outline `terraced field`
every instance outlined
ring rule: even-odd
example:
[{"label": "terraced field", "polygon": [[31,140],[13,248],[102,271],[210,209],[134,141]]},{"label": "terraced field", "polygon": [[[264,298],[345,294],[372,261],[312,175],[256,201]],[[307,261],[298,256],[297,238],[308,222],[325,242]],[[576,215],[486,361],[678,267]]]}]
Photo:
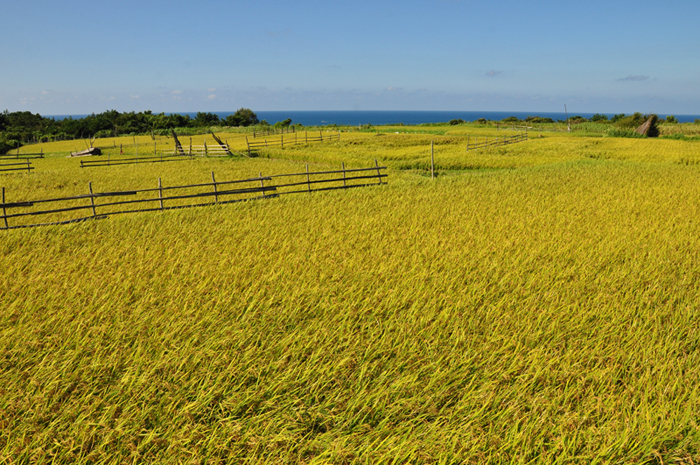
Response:
[{"label": "terraced field", "polygon": [[[299,170],[308,163],[317,168],[373,166],[375,158],[390,168],[387,186],[283,197],[225,206],[129,215],[70,225],[0,232],[0,462],[23,463],[698,463],[700,456],[700,145],[693,141],[625,139],[548,134],[506,147],[466,152],[466,137],[496,137],[495,129],[443,127],[444,134],[400,134],[406,127],[386,127],[380,132],[343,132],[339,142],[269,149],[252,158],[200,158],[181,162],[84,169],[65,153],[74,149],[45,144],[44,153],[57,155],[35,161],[36,173],[0,175],[10,201],[86,193],[88,181],[101,191],[154,187],[158,176],[171,185],[209,179],[231,179]],[[430,180],[430,140],[435,142],[437,179]]]}]

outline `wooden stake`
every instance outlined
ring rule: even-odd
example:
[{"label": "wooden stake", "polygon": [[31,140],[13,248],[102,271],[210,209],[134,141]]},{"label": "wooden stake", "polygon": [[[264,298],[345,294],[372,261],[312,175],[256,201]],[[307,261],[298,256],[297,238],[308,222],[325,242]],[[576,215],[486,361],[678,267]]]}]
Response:
[{"label": "wooden stake", "polygon": [[[431,141],[431,179],[434,179],[434,143],[435,142]],[[375,162],[376,164],[376,160],[375,158]],[[381,182],[381,177],[380,180]]]},{"label": "wooden stake", "polygon": [[89,182],[89,188],[91,203],[93,215],[94,218],[96,215],[96,211],[95,204],[91,182]]},{"label": "wooden stake", "polygon": [[159,176],[158,181],[159,197],[160,209],[162,210],[164,209],[163,200],[163,196],[161,179]]},{"label": "wooden stake", "polygon": [[307,181],[308,191],[311,192],[310,179],[309,171],[309,167],[307,163],[306,167]]},{"label": "wooden stake", "polygon": [[342,162],[343,178],[343,186],[346,187],[346,174],[344,162]]},{"label": "wooden stake", "polygon": [[217,184],[216,184],[214,172],[212,170],[211,175],[212,180],[215,196],[215,203],[218,203],[218,195]]},{"label": "wooden stake", "polygon": [[4,205],[5,203],[5,187],[3,187],[2,190],[2,195],[3,213],[4,219],[5,229],[9,229],[8,221],[6,217],[7,213],[6,214],[6,209]]}]

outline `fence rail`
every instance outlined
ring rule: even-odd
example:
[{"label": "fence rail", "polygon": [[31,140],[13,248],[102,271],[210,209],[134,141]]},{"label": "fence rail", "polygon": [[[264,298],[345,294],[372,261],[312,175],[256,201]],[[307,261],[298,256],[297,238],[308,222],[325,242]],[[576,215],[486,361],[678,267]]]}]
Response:
[{"label": "fence rail", "polygon": [[25,171],[25,170],[29,173],[34,169],[35,169],[32,165],[30,160],[26,158],[25,162],[10,163],[6,163],[0,160],[0,172],[19,171]]},{"label": "fence rail", "polygon": [[491,147],[508,145],[528,140],[528,136],[527,133],[520,133],[512,136],[494,137],[481,137],[481,142],[477,136],[473,144],[471,141],[471,137],[468,137],[466,151],[474,150]]},{"label": "fence rail", "polygon": [[254,151],[260,148],[265,148],[275,146],[279,146],[283,147],[286,145],[306,144],[310,142],[319,142],[335,140],[340,140],[340,133],[328,134],[324,137],[323,132],[319,131],[319,136],[312,135],[310,137],[306,130],[301,138],[300,133],[294,132],[293,137],[289,136],[285,139],[284,134],[281,134],[279,139],[265,139],[261,141],[249,141],[248,137],[246,137],[246,141],[248,154],[250,156],[252,151]]},{"label": "fence rail", "polygon": [[8,153],[4,154],[0,154],[0,160],[9,159],[29,159],[44,158],[43,149],[42,147],[41,152],[37,153],[24,153],[20,154],[18,148],[15,154]]},{"label": "fence rail", "polygon": [[[343,162],[341,170],[310,172],[307,164],[305,172],[267,176],[261,174],[257,177],[230,181],[216,181],[214,173],[211,173],[211,182],[178,186],[163,187],[160,177],[156,188],[111,192],[93,192],[92,183],[88,183],[88,194],[67,197],[7,202],[5,188],[2,188],[2,211],[0,229],[12,229],[73,223],[93,219],[100,219],[119,214],[158,211],[223,204],[274,197],[282,195],[361,187],[386,184],[387,174],[381,171],[388,169],[375,161],[375,166],[370,168],[346,169]],[[41,218],[41,222],[34,222],[35,218]],[[283,179],[287,181],[282,183],[275,182]],[[119,200],[127,196],[129,200]]]},{"label": "fence rail", "polygon": [[106,166],[114,166],[132,164],[136,164],[164,162],[190,160],[191,157],[179,155],[165,155],[161,154],[160,156],[132,157],[125,157],[113,158],[110,156],[95,160],[80,160],[80,167],[84,168]]}]

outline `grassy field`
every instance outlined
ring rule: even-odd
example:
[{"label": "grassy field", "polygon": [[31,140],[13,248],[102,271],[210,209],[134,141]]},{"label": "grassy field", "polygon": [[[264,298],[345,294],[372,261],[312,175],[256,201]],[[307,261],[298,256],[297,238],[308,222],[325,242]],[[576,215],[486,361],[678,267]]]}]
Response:
[{"label": "grassy field", "polygon": [[[129,215],[72,225],[0,232],[0,463],[696,463],[700,462],[700,145],[695,141],[619,139],[551,133],[509,146],[466,153],[466,137],[496,137],[495,129],[441,127],[430,134],[395,134],[421,128],[383,127],[380,131],[343,133],[339,142],[270,149],[256,158],[197,159],[185,162],[84,169],[63,155],[36,160],[36,173],[0,175],[11,201],[85,193],[88,181],[101,191],[153,187],[158,177],[171,184],[209,179],[211,170],[224,179],[295,171],[308,162],[317,167],[372,166],[375,159],[389,167],[389,185],[187,210]],[[430,141],[434,140],[438,179],[429,179]],[[64,150],[45,143],[45,154]]]}]

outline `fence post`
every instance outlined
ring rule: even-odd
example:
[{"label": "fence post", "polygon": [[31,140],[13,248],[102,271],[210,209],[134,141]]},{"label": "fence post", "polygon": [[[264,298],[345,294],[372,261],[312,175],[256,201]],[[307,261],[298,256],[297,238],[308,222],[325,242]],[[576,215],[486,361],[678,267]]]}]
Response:
[{"label": "fence post", "polygon": [[248,154],[249,158],[251,156],[251,152],[250,145],[248,140],[248,136],[246,136],[246,141]]},{"label": "fence post", "polygon": [[307,181],[308,191],[311,192],[310,179],[309,169],[309,165],[307,163],[306,167]]},{"label": "fence post", "polygon": [[281,134],[281,146],[283,149],[284,145],[284,141],[283,134]]},{"label": "fence post", "polygon": [[204,152],[203,157],[204,155],[208,156],[208,150],[207,146],[206,141],[203,142],[204,148]]},{"label": "fence post", "polygon": [[31,173],[31,165],[29,159],[27,159],[26,162],[27,162],[27,166],[28,174]]},{"label": "fence post", "polygon": [[[263,173],[259,172],[259,176],[261,185],[261,188],[264,188],[264,184],[262,174]],[[262,192],[262,197],[266,197],[265,191],[263,189]]]},{"label": "fence post", "polygon": [[344,162],[342,162],[343,178],[343,186],[346,187],[346,174]]},{"label": "fence post", "polygon": [[163,210],[164,208],[163,202],[163,198],[162,187],[161,179],[159,176],[158,180],[159,200],[160,205],[160,209]]},{"label": "fence post", "polygon": [[156,144],[157,144],[154,140],[154,156],[157,155],[157,148]]},{"label": "fence post", "polygon": [[[431,179],[434,179],[434,141],[431,140]],[[381,178],[379,178],[380,184],[381,182]],[[375,158],[375,165],[377,161]]]},{"label": "fence post", "polygon": [[323,141],[322,132],[323,131],[319,131],[320,135],[320,140]]},{"label": "fence post", "polygon": [[211,175],[214,190],[215,198],[215,203],[218,203],[218,195],[217,184],[216,184],[214,172],[212,170]]},{"label": "fence post", "polygon": [[378,176],[378,184],[382,184],[380,169],[378,165],[377,159],[375,159],[375,164]]},{"label": "fence post", "polygon": [[93,215],[94,218],[96,215],[96,209],[93,192],[92,186],[90,181],[89,183],[89,188],[91,203]]},{"label": "fence post", "polygon": [[6,215],[7,215],[6,211],[5,202],[5,187],[3,187],[2,190],[2,195],[3,213],[5,228],[3,229],[9,229],[8,221]]},{"label": "fence post", "polygon": [[469,151],[470,137],[471,136],[468,136],[467,149],[466,151],[468,152]]}]

